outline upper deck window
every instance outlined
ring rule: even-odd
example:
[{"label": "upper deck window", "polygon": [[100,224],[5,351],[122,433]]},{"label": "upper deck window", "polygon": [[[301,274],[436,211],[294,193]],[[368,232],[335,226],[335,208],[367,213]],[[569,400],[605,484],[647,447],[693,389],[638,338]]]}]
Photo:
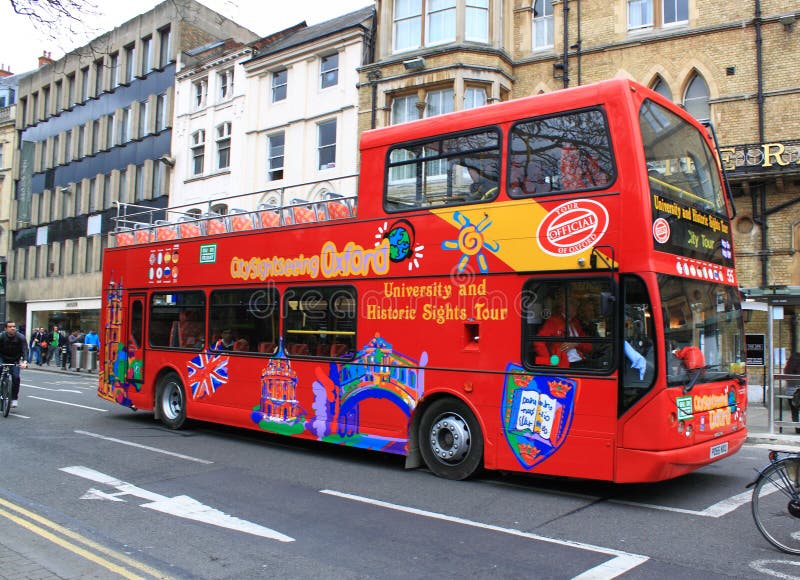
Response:
[{"label": "upper deck window", "polygon": [[493,199],[496,195],[499,177],[500,135],[496,129],[485,129],[461,135],[438,136],[424,141],[394,146],[389,152],[388,175],[383,207],[388,211],[416,210],[420,208],[481,202]]},{"label": "upper deck window", "polygon": [[640,123],[651,191],[670,200],[677,201],[703,211],[711,211],[724,216],[726,210],[722,189],[714,157],[698,129],[665,108],[651,101],[645,101],[640,111]]},{"label": "upper deck window", "polygon": [[592,109],[524,121],[516,124],[511,130],[508,178],[508,194],[513,197],[548,193],[554,191],[578,191],[604,188],[614,181],[615,169],[606,119],[600,110]]}]

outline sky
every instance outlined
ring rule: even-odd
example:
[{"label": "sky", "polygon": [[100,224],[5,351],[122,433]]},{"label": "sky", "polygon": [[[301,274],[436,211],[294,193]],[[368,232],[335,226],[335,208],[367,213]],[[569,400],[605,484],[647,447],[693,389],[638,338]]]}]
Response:
[{"label": "sky", "polygon": [[[84,24],[77,24],[77,35],[59,29],[56,39],[51,31],[41,25],[36,25],[27,17],[18,15],[12,10],[10,0],[0,0],[0,22],[3,31],[0,35],[0,65],[15,74],[34,69],[38,66],[38,58],[45,51],[50,52],[53,59],[57,60],[72,49],[85,45],[93,38],[156,6],[161,0],[90,0],[96,7]],[[199,0],[205,5],[261,36],[265,36],[305,20],[309,26],[373,4],[373,0],[297,0],[285,2],[281,0]]]}]

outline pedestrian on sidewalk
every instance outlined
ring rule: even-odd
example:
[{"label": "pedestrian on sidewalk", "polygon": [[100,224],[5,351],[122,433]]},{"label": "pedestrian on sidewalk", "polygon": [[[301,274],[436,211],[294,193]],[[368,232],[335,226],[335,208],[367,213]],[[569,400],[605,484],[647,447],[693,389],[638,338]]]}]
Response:
[{"label": "pedestrian on sidewalk", "polygon": [[[791,396],[789,403],[792,421],[796,423],[800,420],[800,353],[796,352],[789,357],[784,368],[784,374],[791,375],[798,375],[797,379],[786,379],[786,394]],[[800,427],[795,427],[795,432],[800,434]]]}]

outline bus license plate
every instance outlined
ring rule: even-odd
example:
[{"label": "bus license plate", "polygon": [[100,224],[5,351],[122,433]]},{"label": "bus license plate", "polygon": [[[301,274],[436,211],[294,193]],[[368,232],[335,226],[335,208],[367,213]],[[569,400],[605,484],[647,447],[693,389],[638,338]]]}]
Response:
[{"label": "bus license plate", "polygon": [[728,452],[728,441],[720,444],[712,446],[710,449],[710,458],[712,459],[723,455]]}]

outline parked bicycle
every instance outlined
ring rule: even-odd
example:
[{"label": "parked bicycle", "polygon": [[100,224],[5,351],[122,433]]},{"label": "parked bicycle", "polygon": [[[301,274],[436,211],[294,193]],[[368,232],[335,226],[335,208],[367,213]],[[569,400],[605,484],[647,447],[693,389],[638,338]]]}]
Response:
[{"label": "parked bicycle", "polygon": [[8,417],[12,404],[12,391],[13,387],[12,376],[12,369],[15,365],[15,363],[2,363],[0,371],[0,411],[3,417]]},{"label": "parked bicycle", "polygon": [[790,554],[800,555],[800,452],[773,451],[769,453],[770,463],[761,469],[757,478],[750,486],[754,486],[751,504],[753,517],[758,528],[767,541],[779,549]]}]

